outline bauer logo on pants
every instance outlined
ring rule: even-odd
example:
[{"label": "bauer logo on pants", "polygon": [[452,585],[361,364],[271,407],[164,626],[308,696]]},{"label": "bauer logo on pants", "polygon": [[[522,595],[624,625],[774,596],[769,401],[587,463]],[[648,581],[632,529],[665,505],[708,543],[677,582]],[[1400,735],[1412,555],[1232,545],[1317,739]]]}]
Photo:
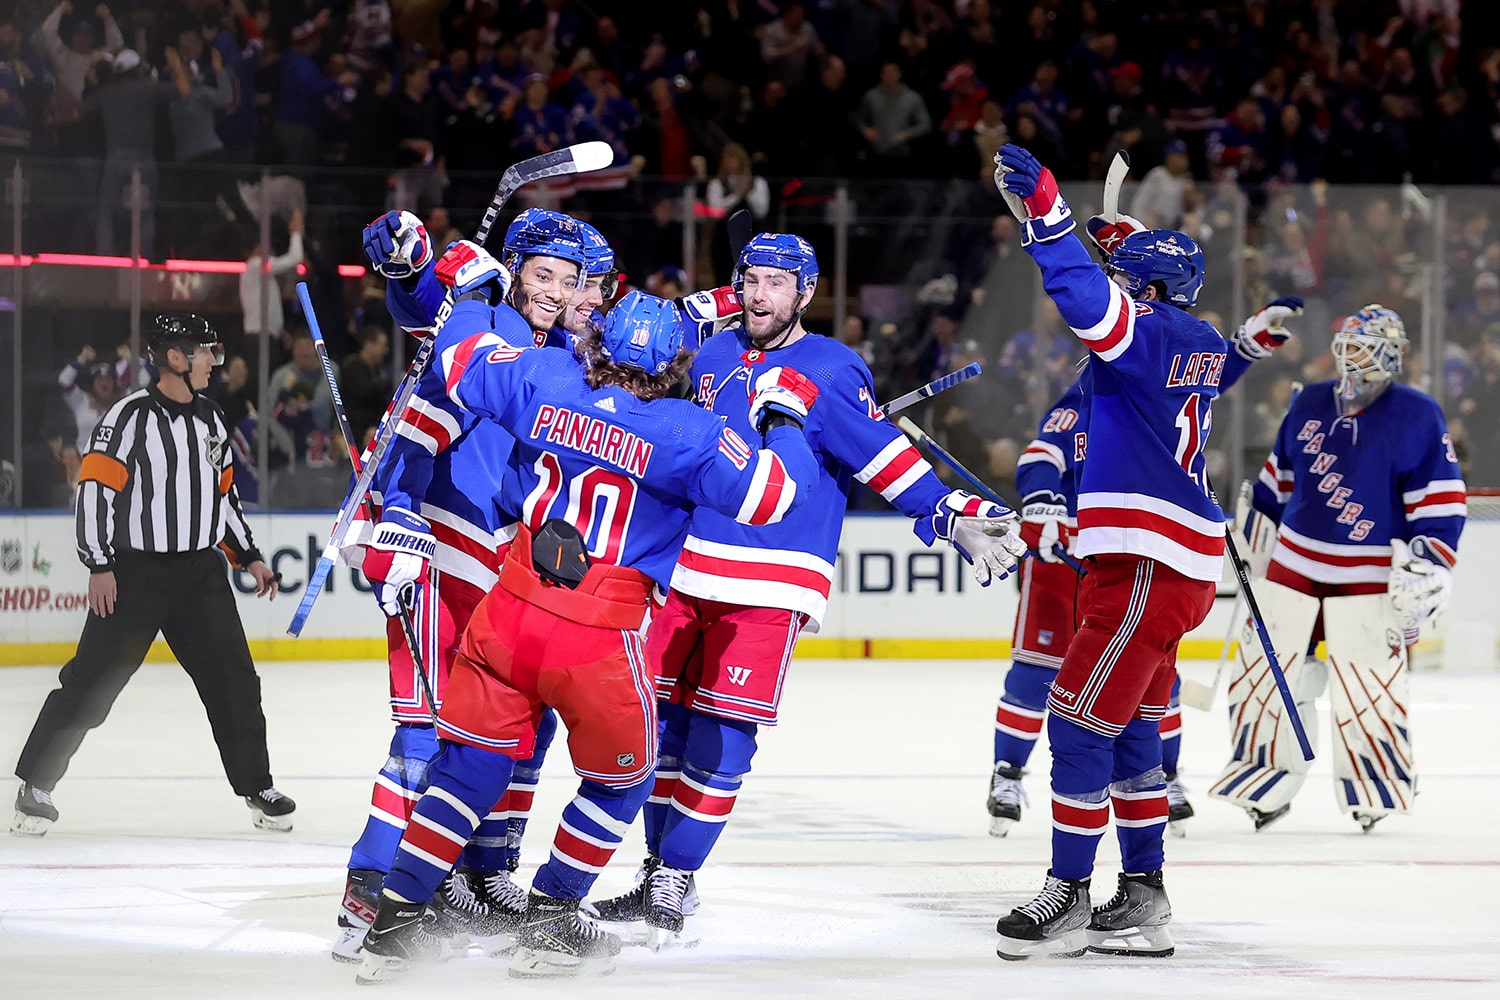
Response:
[{"label": "bauer logo on pants", "polygon": [[617,765],[621,767],[628,767],[634,765],[636,759],[634,753],[625,753],[617,755]]}]

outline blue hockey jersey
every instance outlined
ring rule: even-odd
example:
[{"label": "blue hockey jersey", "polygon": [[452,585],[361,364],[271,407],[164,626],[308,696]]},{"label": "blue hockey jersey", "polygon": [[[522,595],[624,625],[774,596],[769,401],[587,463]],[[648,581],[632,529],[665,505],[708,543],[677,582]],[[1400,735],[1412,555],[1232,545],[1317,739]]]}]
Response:
[{"label": "blue hockey jersey", "polygon": [[1041,269],[1045,290],[1054,299],[1065,322],[1093,353],[1079,381],[1089,401],[1085,460],[1077,480],[1078,556],[1119,552],[1158,560],[1190,578],[1217,581],[1221,576],[1224,540],[1223,514],[1208,494],[1204,452],[1211,424],[1210,402],[1219,394],[1229,347],[1212,326],[1173,306],[1158,302],[1135,302],[1103,272],[1075,236],[1048,242],[1034,241],[1026,247]]},{"label": "blue hockey jersey", "polygon": [[500,423],[517,439],[501,488],[501,501],[511,515],[536,531],[548,517],[564,518],[581,530],[594,560],[638,569],[664,588],[668,585],[694,510],[712,509],[734,524],[773,525],[815,500],[816,462],[801,431],[788,425],[774,429],[765,449],[753,449],[742,435],[687,400],[664,399],[645,403],[619,387],[590,388],[574,355],[555,349],[519,350],[488,329],[490,310],[475,303],[459,303],[445,327],[455,339],[440,344],[439,365],[451,399],[475,415]]},{"label": "blue hockey jersey", "polygon": [[1392,560],[1392,539],[1410,540],[1420,535],[1431,541],[1430,551],[1451,568],[1466,518],[1466,490],[1442,412],[1433,398],[1399,383],[1391,385],[1364,411],[1353,417],[1341,417],[1335,396],[1335,380],[1310,384],[1295,398],[1279,429],[1275,445],[1259,475],[1253,492],[1254,509],[1280,524],[1271,562],[1309,581],[1336,584],[1387,584]]},{"label": "blue hockey jersey", "polygon": [[736,435],[754,441],[747,414],[755,378],[772,366],[788,366],[817,383],[820,393],[806,424],[806,438],[818,460],[817,478],[809,484],[810,501],[773,527],[751,526],[701,506],[695,513],[672,583],[674,589],[695,597],[757,607],[783,608],[808,615],[810,630],[816,630],[826,609],[851,480],[865,483],[908,516],[917,517],[917,533],[928,545],[935,539],[929,522],[935,507],[949,492],[907,438],[884,417],[874,397],[873,379],[865,363],[848,347],[824,336],[808,335],[783,348],[768,352],[754,350],[742,328],[734,327],[709,338],[695,357],[692,374],[699,404],[717,416]]}]

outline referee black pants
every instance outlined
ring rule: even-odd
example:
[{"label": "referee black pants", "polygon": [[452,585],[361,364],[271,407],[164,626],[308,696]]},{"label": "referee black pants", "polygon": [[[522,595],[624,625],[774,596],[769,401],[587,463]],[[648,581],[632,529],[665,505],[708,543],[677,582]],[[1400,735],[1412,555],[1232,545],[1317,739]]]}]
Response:
[{"label": "referee black pants", "polygon": [[17,764],[16,775],[26,782],[51,791],[61,779],[87,732],[103,723],[120,692],[143,661],[156,636],[161,633],[193,682],[207,713],[227,777],[237,795],[251,795],[272,785],[260,686],[222,559],[216,549],[181,554],[119,553],[116,563],[117,599],[113,613],[103,619],[89,612],[75,656],[60,670],[60,686],[48,695]]}]

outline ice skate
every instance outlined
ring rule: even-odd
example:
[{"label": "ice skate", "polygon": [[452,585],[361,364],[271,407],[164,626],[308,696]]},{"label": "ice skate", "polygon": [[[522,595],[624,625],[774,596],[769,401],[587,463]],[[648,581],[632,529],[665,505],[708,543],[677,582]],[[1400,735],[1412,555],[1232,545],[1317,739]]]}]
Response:
[{"label": "ice skate", "polygon": [[601,929],[579,914],[579,900],[550,897],[533,890],[529,895],[527,908],[508,970],[511,977],[524,979],[569,978],[587,975],[607,975],[613,972],[621,946],[619,938]]},{"label": "ice skate", "polygon": [[487,883],[502,876],[506,885],[511,885],[507,873],[482,873],[460,868],[443,880],[430,904],[436,920],[439,933],[444,934],[456,955],[463,955],[471,945],[492,956],[508,951],[513,945],[524,906],[519,907],[498,897],[487,889]]},{"label": "ice skate", "polygon": [[331,950],[331,956],[336,962],[353,963],[362,960],[361,950],[363,938],[373,923],[378,905],[384,873],[367,869],[350,869],[347,876],[345,891],[338,918],[340,933]]},{"label": "ice skate", "polygon": [[[670,946],[694,947],[699,942],[687,918],[698,909],[694,873],[677,869],[661,864],[649,877],[646,883],[646,904],[644,922],[647,928],[646,945],[654,952]],[[690,911],[687,904],[690,897],[693,904]]]},{"label": "ice skate", "polygon": [[244,800],[252,812],[252,822],[257,829],[281,832],[289,832],[293,829],[292,815],[296,808],[295,801],[271,786],[252,795],[244,796]]},{"label": "ice skate", "polygon": [[1011,826],[1021,819],[1023,805],[1030,806],[1022,782],[1023,770],[1002,760],[996,764],[993,771],[987,802],[987,807],[990,817],[990,835],[1005,838]]},{"label": "ice skate", "polygon": [[[617,897],[582,904],[582,911],[620,938],[625,945],[646,945],[653,931],[645,922],[648,893],[647,884],[651,875],[662,865],[661,858],[649,854],[637,869],[631,889]],[[699,902],[695,886],[690,884],[682,902],[683,916],[692,916],[698,910]]]},{"label": "ice skate", "polygon": [[1168,957],[1174,953],[1174,945],[1166,926],[1171,920],[1170,902],[1164,889],[1161,870],[1148,873],[1119,875],[1117,892],[1108,902],[1094,909],[1087,933],[1089,951],[1101,954],[1152,957]]},{"label": "ice skate", "polygon": [[49,791],[23,782],[18,792],[15,804],[15,813],[11,827],[11,833],[18,835],[36,837],[44,836],[53,823],[57,820],[59,814],[54,804]]},{"label": "ice skate", "polygon": [[1368,834],[1373,831],[1374,826],[1388,815],[1387,813],[1376,813],[1361,811],[1355,811],[1352,815],[1355,820],[1359,823],[1362,833]]},{"label": "ice skate", "polygon": [[1042,891],[1030,902],[1014,909],[997,922],[1000,937],[997,947],[998,957],[1010,961],[1019,961],[1035,957],[1056,958],[1075,957],[1084,954],[1089,944],[1087,932],[1091,919],[1088,879],[1076,880],[1058,879],[1049,869]]},{"label": "ice skate", "polygon": [[401,901],[390,895],[382,894],[372,926],[363,939],[361,965],[354,980],[360,985],[384,984],[401,978],[413,963],[439,961],[448,958],[449,950],[435,916],[425,904]]},{"label": "ice skate", "polygon": [[1254,823],[1255,831],[1260,832],[1286,815],[1290,809],[1290,802],[1274,810],[1268,811],[1263,811],[1253,808],[1247,810]]},{"label": "ice skate", "polygon": [[1177,837],[1185,837],[1186,833],[1185,821],[1193,817],[1195,813],[1191,803],[1187,800],[1185,788],[1175,772],[1167,776],[1166,794],[1168,802],[1168,824],[1170,832]]}]

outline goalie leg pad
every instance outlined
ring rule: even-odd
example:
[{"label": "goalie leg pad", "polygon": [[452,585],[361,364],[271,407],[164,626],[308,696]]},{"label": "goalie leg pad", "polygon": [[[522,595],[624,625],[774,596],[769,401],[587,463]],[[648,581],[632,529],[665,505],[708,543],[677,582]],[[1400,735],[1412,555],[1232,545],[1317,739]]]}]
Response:
[{"label": "goalie leg pad", "polygon": [[1334,729],[1333,770],[1338,801],[1343,812],[1376,817],[1410,811],[1414,797],[1416,776],[1408,726],[1409,684],[1408,659],[1401,626],[1386,594],[1327,598],[1324,602],[1324,628],[1331,671],[1330,698]]},{"label": "goalie leg pad", "polygon": [[[1248,810],[1270,813],[1288,804],[1300,788],[1310,765],[1302,756],[1264,652],[1248,615],[1240,636],[1237,668],[1229,688],[1232,759],[1208,791],[1210,795]],[[1326,670],[1320,662],[1307,656],[1307,649],[1319,611],[1319,600],[1276,583],[1261,581],[1255,589],[1270,638],[1311,741],[1316,744],[1316,714],[1314,700],[1326,684]]]}]

